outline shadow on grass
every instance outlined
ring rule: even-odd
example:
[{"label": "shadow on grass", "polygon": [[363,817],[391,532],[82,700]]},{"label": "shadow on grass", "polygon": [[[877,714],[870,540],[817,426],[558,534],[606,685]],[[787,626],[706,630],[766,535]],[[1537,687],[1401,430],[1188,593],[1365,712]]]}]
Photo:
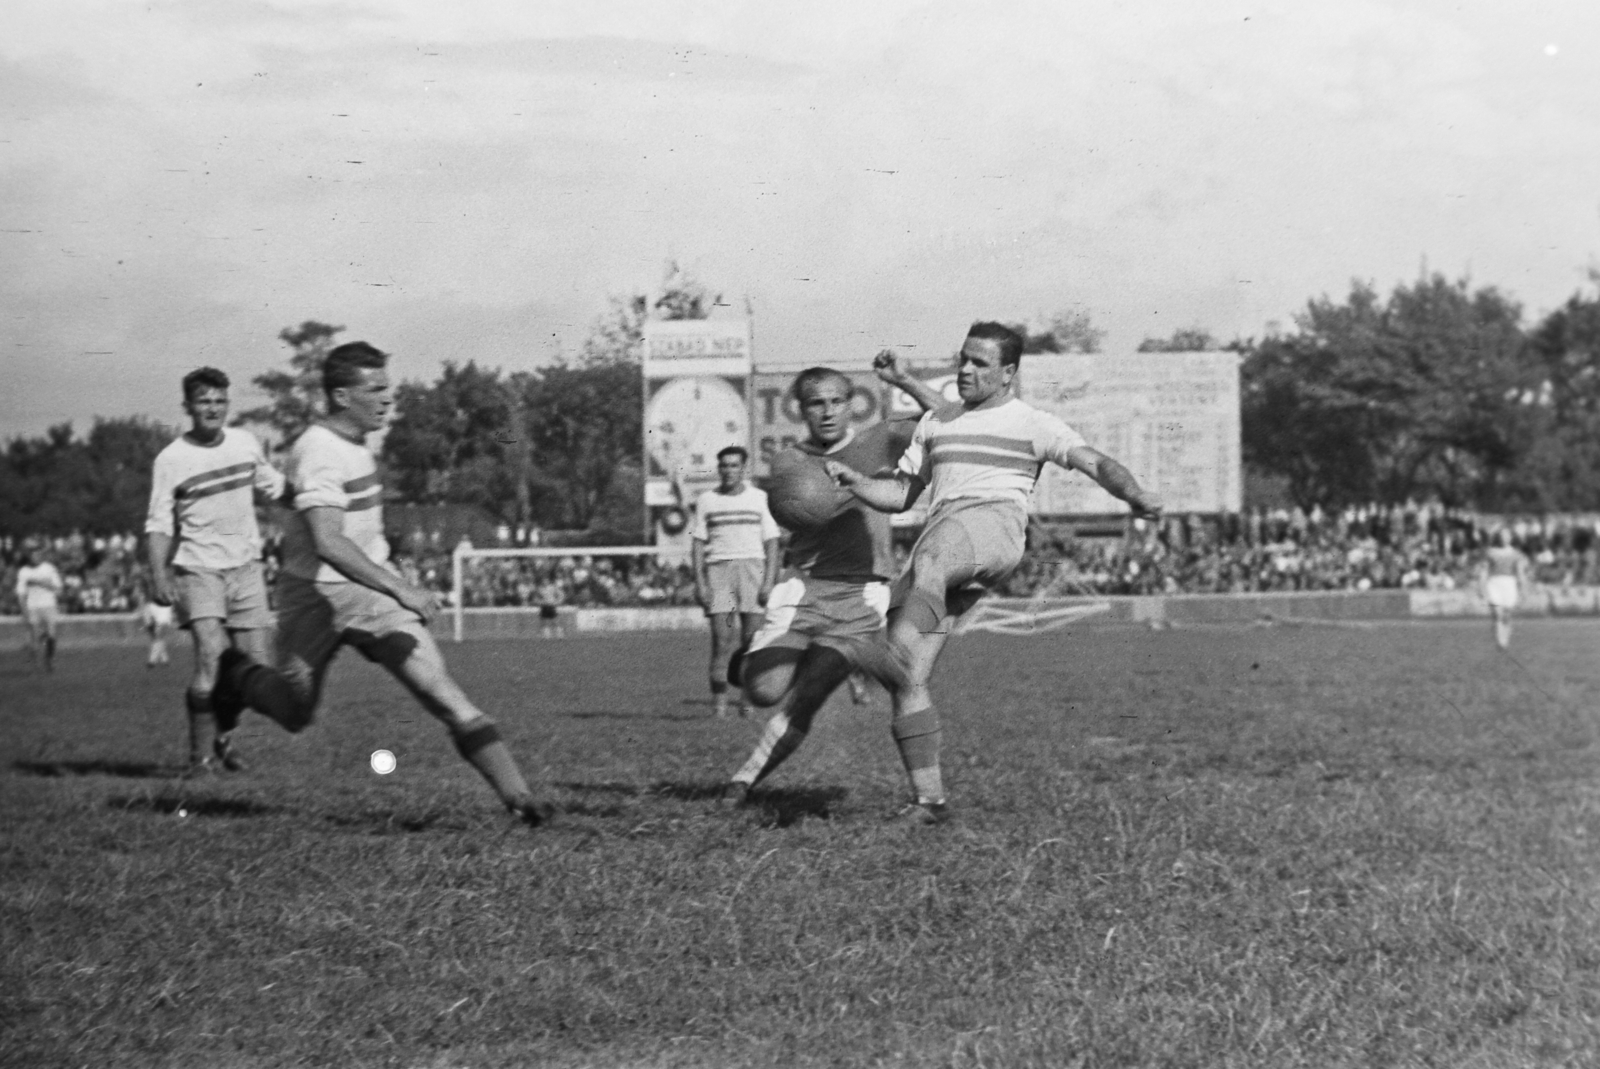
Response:
[{"label": "shadow on grass", "polygon": [[25,773],[43,777],[56,777],[94,775],[107,775],[125,778],[169,778],[182,774],[182,766],[150,762],[121,761],[102,759],[69,761],[21,761],[13,763],[15,768]]},{"label": "shadow on grass", "polygon": [[788,827],[806,818],[831,819],[833,807],[849,793],[844,787],[830,786],[809,788],[781,788],[768,790],[758,789],[752,793],[746,808],[755,810],[779,828]]},{"label": "shadow on grass", "polygon": [[422,833],[432,831],[464,832],[471,829],[469,823],[461,819],[461,814],[443,811],[432,811],[408,814],[389,812],[368,811],[348,813],[320,813],[321,823],[341,829],[366,832],[373,835],[384,835]]},{"label": "shadow on grass", "polygon": [[240,818],[274,815],[285,811],[280,807],[245,799],[187,797],[179,795],[164,794],[154,797],[118,797],[107,800],[106,807],[131,812],[150,812],[164,814],[172,814],[182,810],[189,816]]},{"label": "shadow on grass", "polygon": [[579,720],[648,720],[685,722],[712,719],[708,714],[666,714],[645,709],[637,712],[624,712],[612,710],[580,711],[556,714],[562,719]]},{"label": "shadow on grass", "polygon": [[645,785],[615,781],[595,782],[564,781],[555,783],[554,787],[581,795],[601,795],[615,800],[593,801],[581,799],[564,803],[561,807],[563,813],[593,817],[615,817],[639,812],[637,800],[650,797],[665,798],[689,802],[704,802],[719,798],[722,787],[722,782],[679,783],[663,781]]}]

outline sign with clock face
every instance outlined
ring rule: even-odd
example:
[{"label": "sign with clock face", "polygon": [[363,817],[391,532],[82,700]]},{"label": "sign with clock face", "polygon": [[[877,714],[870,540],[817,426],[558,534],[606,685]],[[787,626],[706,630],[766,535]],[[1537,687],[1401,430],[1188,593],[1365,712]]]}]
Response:
[{"label": "sign with clock face", "polygon": [[666,477],[680,484],[716,481],[716,454],[727,446],[737,445],[748,449],[749,433],[748,411],[742,389],[743,381],[716,376],[703,375],[670,378],[654,384],[646,405],[644,435],[651,477]]},{"label": "sign with clock face", "polygon": [[742,320],[673,320],[648,322],[644,327],[643,362],[644,390],[645,504],[652,509],[689,508],[699,493],[717,484],[716,453],[731,444],[750,449],[750,427],[747,391],[752,369],[749,321]]}]

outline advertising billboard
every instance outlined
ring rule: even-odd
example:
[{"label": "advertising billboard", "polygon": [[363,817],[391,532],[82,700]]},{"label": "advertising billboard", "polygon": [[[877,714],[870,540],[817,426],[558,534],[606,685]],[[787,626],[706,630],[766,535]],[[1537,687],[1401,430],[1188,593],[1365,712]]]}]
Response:
[{"label": "advertising billboard", "polygon": [[[1240,510],[1242,499],[1238,354],[1231,352],[1036,354],[1024,357],[1018,394],[1031,405],[1053,413],[1080,432],[1091,446],[1123,463],[1145,485],[1156,489],[1169,512],[1211,513]],[[1081,474],[1047,465],[1034,492],[1033,511],[1047,515],[1084,515],[1122,513],[1128,508]]]}]

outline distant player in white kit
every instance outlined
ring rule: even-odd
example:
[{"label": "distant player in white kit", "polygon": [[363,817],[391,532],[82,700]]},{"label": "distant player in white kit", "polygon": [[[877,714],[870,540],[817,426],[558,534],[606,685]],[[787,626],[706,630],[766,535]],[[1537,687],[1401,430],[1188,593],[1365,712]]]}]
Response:
[{"label": "distant player in white kit", "polygon": [[56,566],[46,558],[42,551],[30,549],[24,552],[24,565],[19,569],[15,590],[29,633],[29,654],[36,664],[41,663],[47,673],[52,672],[57,642],[58,597],[63,587],[63,580]]},{"label": "distant player in white kit", "polygon": [[202,774],[219,766],[232,772],[243,769],[243,761],[228,732],[217,730],[210,699],[221,654],[231,646],[263,658],[272,618],[261,563],[262,541],[256,517],[256,501],[270,502],[283,494],[284,476],[268,463],[259,441],[245,429],[227,427],[229,378],[220,370],[204,366],[184,376],[181,387],[191,428],[164,448],[154,461],[148,513],[145,528],[154,604],[175,607],[178,625],[191,632],[195,653],[194,671],[185,694],[189,728],[189,771]]},{"label": "distant player in white kit", "polygon": [[[715,717],[728,716],[728,663],[736,648],[749,642],[760,628],[767,599],[777,581],[780,566],[779,545],[781,531],[770,513],[765,492],[744,481],[748,452],[740,446],[729,446],[717,453],[718,486],[699,496],[693,528],[692,557],[697,599],[710,620],[712,641],[708,676]],[[749,702],[741,699],[741,717],[750,715]]]},{"label": "distant player in white kit", "polygon": [[1512,544],[1509,531],[1503,527],[1496,530],[1480,571],[1483,595],[1490,606],[1494,636],[1498,648],[1507,649],[1511,638],[1513,614],[1520,600],[1521,591],[1531,579],[1531,568],[1527,557]]},{"label": "distant player in white kit", "polygon": [[1045,461],[1082,471],[1143,517],[1160,514],[1157,496],[1143,489],[1125,467],[1088,446],[1078,433],[1054,416],[1033,408],[1011,395],[1023,350],[1023,338],[1002,324],[982,321],[971,326],[958,359],[957,387],[960,399],[924,414],[893,478],[872,478],[833,460],[826,467],[837,481],[874,508],[894,513],[910,508],[926,488],[931,495],[927,521],[906,566],[893,585],[888,623],[888,643],[904,664],[909,681],[895,687],[893,730],[916,800],[903,814],[915,823],[939,823],[949,818],[939,762],[940,723],[927,686],[932,669],[948,638],[953,619],[971,608],[988,588],[1016,568],[1024,551],[1029,495]]},{"label": "distant player in white kit", "polygon": [[537,826],[554,815],[549,805],[535,799],[493,721],[473,704],[450,675],[427,624],[440,610],[436,593],[412,584],[391,566],[383,524],[382,486],[375,459],[365,444],[366,436],[384,427],[393,400],[386,368],[387,354],[363,341],[334,347],[322,368],[328,414],[303,432],[290,449],[286,473],[293,512],[285,525],[284,562],[277,584],[279,610],[275,661],[271,666],[237,650],[225,651],[211,698],[220,729],[231,729],[245,707],[255,709],[292,733],[306,728],[314,719],[326,672],[338,650],[347,644],[387,670],[450,732],[459,754],[490,784],[507,810],[527,824]]}]

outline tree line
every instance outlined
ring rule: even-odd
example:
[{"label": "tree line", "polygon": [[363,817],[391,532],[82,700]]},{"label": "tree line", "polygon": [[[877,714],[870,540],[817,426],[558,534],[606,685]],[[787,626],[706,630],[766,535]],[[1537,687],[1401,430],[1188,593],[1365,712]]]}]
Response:
[{"label": "tree line", "polygon": [[[1489,511],[1600,511],[1600,293],[1579,293],[1529,327],[1518,302],[1496,288],[1432,274],[1380,294],[1369,282],[1354,282],[1347,297],[1311,299],[1288,331],[1221,344],[1204,328],[1190,327],[1140,343],[1145,353],[1228,348],[1241,354],[1242,455],[1255,484],[1273,486],[1302,506],[1430,500]],[[507,526],[577,529],[630,542],[641,529],[641,384],[638,365],[643,326],[649,318],[705,318],[720,297],[670,263],[659,298],[615,297],[575,355],[540,370],[508,373],[472,362],[445,362],[435,382],[403,381],[396,389],[397,414],[380,452],[391,494],[408,503],[472,505]],[[0,535],[124,532],[141,529],[153,456],[179,429],[133,417],[97,420],[84,438],[62,423],[36,438],[14,437],[0,455]],[[254,377],[268,403],[236,414],[277,444],[291,440],[319,410],[321,360],[344,328],[309,320],[280,334],[289,351],[287,366]],[[1096,352],[1103,337],[1085,312],[1072,310],[1020,328],[1030,352]]]}]

